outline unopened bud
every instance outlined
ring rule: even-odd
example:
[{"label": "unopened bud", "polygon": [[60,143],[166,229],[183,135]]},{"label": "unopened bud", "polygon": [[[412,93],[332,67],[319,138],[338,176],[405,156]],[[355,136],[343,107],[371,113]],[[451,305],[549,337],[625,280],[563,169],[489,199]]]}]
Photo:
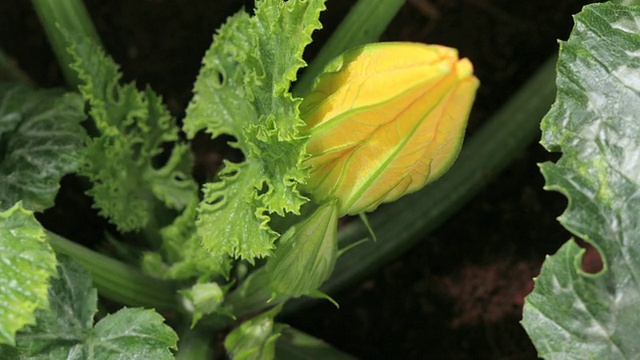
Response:
[{"label": "unopened bud", "polygon": [[452,164],[460,151],[468,117],[479,82],[473,74],[473,67],[468,59],[459,59],[457,51],[448,47],[415,43],[380,43],[367,45],[347,52],[330,63],[301,104],[301,114],[307,125],[306,132],[310,137],[306,150],[311,156],[305,163],[312,168],[306,189],[316,201],[320,203],[337,198],[340,215],[374,211],[381,203],[394,201],[404,195],[418,190],[444,173]]}]

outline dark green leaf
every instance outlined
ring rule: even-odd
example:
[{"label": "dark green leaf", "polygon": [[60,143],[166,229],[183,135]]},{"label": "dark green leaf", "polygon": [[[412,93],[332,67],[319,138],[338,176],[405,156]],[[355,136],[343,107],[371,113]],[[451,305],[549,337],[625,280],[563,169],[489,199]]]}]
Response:
[{"label": "dark green leaf", "polygon": [[640,355],[640,231],[640,124],[640,7],[629,8],[605,3],[587,6],[575,18],[576,24],[568,41],[561,44],[557,81],[558,91],[556,103],[543,121],[543,146],[552,151],[562,151],[563,155],[557,163],[546,163],[541,166],[549,189],[560,191],[569,198],[569,207],[559,220],[570,231],[593,245],[603,257],[604,267],[598,274],[585,273],[580,266],[584,251],[573,241],[568,242],[553,256],[547,259],[536,282],[534,291],[526,299],[523,322],[541,357],[552,359],[638,359]]},{"label": "dark green leaf", "polygon": [[0,83],[0,209],[7,209],[18,201],[22,201],[25,208],[37,211],[41,211],[52,206],[63,176],[77,171],[83,160],[83,144],[86,138],[85,130],[79,124],[84,118],[82,98],[78,94],[47,90],[35,90],[25,85],[4,83]]},{"label": "dark green leaf", "polygon": [[67,359],[90,360],[125,359],[173,359],[170,348],[176,349],[177,336],[173,330],[163,323],[164,318],[154,311],[137,308],[125,308],[102,319],[93,328],[93,318],[97,310],[97,293],[91,286],[91,278],[86,270],[66,257],[62,256],[58,268],[59,278],[52,282],[49,294],[50,311],[38,311],[36,325],[25,328],[17,337],[18,359]]}]

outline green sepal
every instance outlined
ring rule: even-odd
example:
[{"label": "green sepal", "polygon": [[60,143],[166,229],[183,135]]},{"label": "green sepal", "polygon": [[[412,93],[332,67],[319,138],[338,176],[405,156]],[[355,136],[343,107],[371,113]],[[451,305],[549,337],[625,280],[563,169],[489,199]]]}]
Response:
[{"label": "green sepal", "polygon": [[225,341],[225,347],[231,358],[235,360],[270,360],[275,358],[275,349],[276,341],[281,334],[282,330],[288,327],[287,325],[275,323],[274,318],[282,309],[282,305],[279,305],[266,312],[246,321],[226,336]]},{"label": "green sepal", "polygon": [[273,291],[273,298],[277,295],[287,295],[295,297],[309,294],[317,290],[320,286],[331,274],[338,256],[337,235],[337,229],[338,209],[336,201],[331,201],[321,206],[312,213],[308,218],[293,226],[279,239],[275,253],[266,261],[265,268],[269,277],[270,285]]}]

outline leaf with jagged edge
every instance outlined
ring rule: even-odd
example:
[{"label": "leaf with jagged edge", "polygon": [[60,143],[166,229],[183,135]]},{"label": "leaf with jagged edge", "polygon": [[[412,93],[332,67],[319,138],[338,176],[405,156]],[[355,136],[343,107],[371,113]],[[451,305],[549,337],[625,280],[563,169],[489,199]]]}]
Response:
[{"label": "leaf with jagged edge", "polygon": [[561,192],[569,199],[568,209],[558,219],[568,230],[593,245],[601,254],[604,266],[602,270],[594,274],[584,272],[580,266],[584,252],[572,239],[554,255],[547,258],[535,283],[534,291],[526,298],[523,316],[523,324],[541,357],[548,359],[640,359],[640,172],[640,7],[625,7],[604,3],[586,6],[575,18],[576,24],[568,41],[562,43],[557,69],[557,100],[542,122],[542,144],[551,151],[562,151],[562,157],[555,163],[543,163],[541,168],[549,189]]},{"label": "leaf with jagged edge", "polygon": [[173,223],[161,229],[162,247],[162,255],[156,252],[146,253],[143,259],[143,268],[151,275],[168,279],[175,279],[180,280],[198,277],[208,277],[216,275],[227,277],[231,268],[231,259],[227,256],[212,256],[209,250],[203,248],[198,236],[195,222],[197,217],[196,209],[199,201],[195,200],[175,219]]},{"label": "leaf with jagged edge", "polygon": [[78,94],[52,90],[37,90],[23,84],[0,83],[0,210],[5,210],[22,200],[24,208],[36,211],[42,211],[52,206],[63,176],[77,171],[82,164],[86,133],[80,123],[84,118],[84,102]]},{"label": "leaf with jagged edge", "polygon": [[178,129],[174,120],[162,102],[161,98],[148,87],[143,91],[138,91],[134,84],[119,85],[121,76],[118,67],[104,52],[100,47],[84,37],[67,34],[68,40],[71,44],[70,51],[75,61],[71,66],[76,70],[81,81],[80,91],[90,105],[90,113],[99,134],[88,142],[87,157],[81,172],[93,182],[93,188],[88,191],[102,215],[110,219],[120,230],[129,231],[143,228],[151,215],[155,201],[159,200],[170,208],[181,210],[197,195],[197,186],[190,174],[192,155],[185,144],[176,144],[167,163],[156,169],[155,158],[162,153],[162,145],[167,142],[175,142],[178,138]]},{"label": "leaf with jagged edge", "polygon": [[42,227],[35,218],[32,212],[24,209],[21,203],[17,203],[8,210],[0,213],[0,344],[6,344],[15,345],[15,333],[26,325],[35,323],[35,310],[49,307],[48,296],[49,278],[56,275],[56,256],[46,240],[46,236]]},{"label": "leaf with jagged edge", "polygon": [[128,359],[146,360],[150,359],[165,360],[174,359],[170,349],[176,348],[178,338],[175,332],[167,325],[163,323],[164,319],[156,311],[137,308],[124,308],[103,318],[93,326],[94,316],[97,310],[97,291],[91,287],[91,279],[88,271],[66,256],[60,256],[58,267],[59,278],[52,281],[49,292],[50,310],[37,312],[37,324],[26,328],[17,334],[16,349],[0,346],[0,356],[4,359],[54,359],[87,360]]},{"label": "leaf with jagged edge", "polygon": [[317,17],[324,8],[324,0],[263,0],[256,2],[255,16],[250,16],[243,10],[232,17],[221,27],[203,60],[203,66],[194,87],[195,96],[187,110],[183,128],[190,138],[203,128],[214,137],[224,134],[232,135],[238,140],[231,145],[244,152],[245,161],[239,164],[226,163],[228,168],[218,181],[205,187],[205,197],[199,209],[198,232],[205,246],[213,251],[221,251],[234,257],[250,260],[270,254],[276,234],[269,226],[270,214],[298,213],[301,205],[308,200],[298,192],[298,185],[306,180],[307,172],[302,166],[306,139],[299,134],[299,130],[304,124],[300,118],[298,107],[300,100],[292,97],[288,90],[299,68],[305,65],[302,56],[304,48],[311,40],[311,32],[321,27]]}]

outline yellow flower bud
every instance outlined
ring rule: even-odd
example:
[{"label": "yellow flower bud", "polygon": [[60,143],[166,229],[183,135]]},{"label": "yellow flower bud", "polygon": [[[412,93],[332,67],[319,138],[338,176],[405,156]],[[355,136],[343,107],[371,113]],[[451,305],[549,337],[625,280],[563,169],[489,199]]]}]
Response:
[{"label": "yellow flower bud", "polygon": [[448,47],[415,43],[377,43],[348,51],[330,63],[316,81],[312,90],[303,100],[300,109],[307,126],[305,131],[310,137],[306,151],[312,156],[305,161],[312,171],[306,189],[316,201],[323,202],[334,198],[339,201],[339,215],[355,214],[376,209],[381,203],[393,201],[406,194],[414,192],[440,176],[449,168],[459,153],[469,113],[479,82],[473,74],[473,67],[468,59],[459,59],[457,51]]}]

